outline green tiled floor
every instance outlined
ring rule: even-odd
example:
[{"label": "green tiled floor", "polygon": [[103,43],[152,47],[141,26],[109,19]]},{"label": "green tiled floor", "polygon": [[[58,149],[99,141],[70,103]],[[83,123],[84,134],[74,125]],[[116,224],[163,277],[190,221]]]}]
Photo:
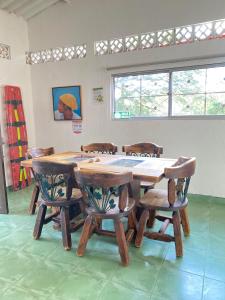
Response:
[{"label": "green tiled floor", "polygon": [[[131,262],[127,268],[120,266],[117,246],[112,239],[98,236],[93,236],[88,245],[86,255],[81,258],[76,256],[75,251],[79,238],[80,232],[72,234],[73,248],[69,253],[63,250],[60,233],[53,230],[50,223],[44,228],[42,238],[38,241],[32,240],[32,233],[35,217],[27,215],[27,209],[32,190],[31,187],[25,190],[14,193],[9,192],[9,201],[10,215],[0,215],[0,300],[30,300],[34,299],[49,300],[83,300],[94,299],[103,300],[126,299],[133,300],[140,299],[157,300],[164,299],[181,300],[189,299],[193,300],[201,299],[208,300],[225,299],[225,199],[190,195],[189,211],[191,224],[191,236],[184,239],[184,257],[179,259],[175,257],[174,245],[145,239],[142,248],[138,249],[131,245],[129,250]],[[104,224],[108,227],[112,224]]]}]

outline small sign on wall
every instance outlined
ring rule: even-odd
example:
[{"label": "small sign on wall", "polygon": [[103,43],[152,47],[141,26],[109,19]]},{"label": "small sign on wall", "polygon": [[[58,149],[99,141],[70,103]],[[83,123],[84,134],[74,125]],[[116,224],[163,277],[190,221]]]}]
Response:
[{"label": "small sign on wall", "polygon": [[73,120],[72,123],[72,129],[73,133],[78,134],[80,134],[82,131],[82,121],[80,120]]},{"label": "small sign on wall", "polygon": [[103,102],[103,88],[101,87],[97,88],[93,88],[93,98],[94,102],[99,102],[99,103]]}]

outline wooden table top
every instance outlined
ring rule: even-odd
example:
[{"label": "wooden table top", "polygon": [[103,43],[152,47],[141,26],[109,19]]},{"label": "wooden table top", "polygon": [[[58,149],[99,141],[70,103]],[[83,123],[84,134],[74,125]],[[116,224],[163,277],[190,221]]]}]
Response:
[{"label": "wooden table top", "polygon": [[[158,182],[162,179],[164,172],[164,168],[172,166],[177,161],[176,159],[162,158],[139,157],[133,156],[118,155],[94,154],[90,153],[90,154],[79,152],[62,152],[64,153],[53,154],[53,155],[37,158],[34,159],[63,163],[64,164],[76,163],[79,169],[84,169],[98,171],[102,171],[116,173],[121,173],[130,171],[133,173],[134,179],[139,180],[154,182]],[[32,159],[20,162],[23,167],[32,167]]]}]

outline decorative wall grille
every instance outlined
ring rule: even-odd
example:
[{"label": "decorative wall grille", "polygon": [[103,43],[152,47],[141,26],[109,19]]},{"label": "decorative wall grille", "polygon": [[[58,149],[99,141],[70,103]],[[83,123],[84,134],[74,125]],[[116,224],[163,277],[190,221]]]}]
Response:
[{"label": "decorative wall grille", "polygon": [[54,62],[66,60],[69,60],[77,58],[84,58],[86,55],[86,44],[82,44],[84,45],[65,47],[60,47],[51,49],[47,49],[39,51],[33,52],[27,52],[26,55],[26,63],[29,64],[36,64],[50,62]]},{"label": "decorative wall grille", "polygon": [[140,39],[140,48],[143,49],[151,48],[155,46],[156,44],[156,33],[152,32],[150,33],[141,34]]},{"label": "decorative wall grille", "polygon": [[41,57],[43,62],[47,62],[52,61],[52,51],[51,49],[49,50],[42,50],[40,54],[40,59]]},{"label": "decorative wall grille", "polygon": [[154,32],[144,33],[119,38],[115,39],[98,41],[95,42],[95,55],[101,55],[118,53],[137,50],[148,49],[156,47],[164,47],[168,46],[177,45],[212,39],[225,38],[225,19],[184,26],[168,29],[159,30]]},{"label": "decorative wall grille", "polygon": [[75,48],[75,52],[76,58],[82,58],[86,57],[86,45],[82,45],[80,46],[76,46]]},{"label": "decorative wall grille", "polygon": [[215,35],[218,37],[222,38],[225,37],[225,20],[219,20],[221,21],[216,21],[214,24]]},{"label": "decorative wall grille", "polygon": [[61,61],[63,58],[63,48],[54,48],[56,49],[52,49],[52,53],[53,61]]},{"label": "decorative wall grille", "polygon": [[191,26],[186,26],[182,27],[177,27],[175,30],[175,40],[176,44],[178,44],[189,43],[193,41],[193,27]]},{"label": "decorative wall grille", "polygon": [[195,33],[194,31],[195,39],[198,40],[203,40],[213,38],[213,22],[207,22],[209,23],[204,23],[195,25]]},{"label": "decorative wall grille", "polygon": [[123,39],[121,38],[117,39],[110,40],[109,45],[109,49],[110,53],[118,53],[123,52],[124,49],[123,44]]},{"label": "decorative wall grille", "polygon": [[103,55],[108,53],[108,43],[107,39],[106,41],[102,40],[104,41],[96,42],[95,45],[95,54],[99,55]]},{"label": "decorative wall grille", "polygon": [[159,47],[168,46],[173,44],[174,42],[174,30],[172,29],[167,29],[169,30],[165,30],[159,31],[157,33],[157,42]]},{"label": "decorative wall grille", "polygon": [[139,36],[137,35],[132,35],[134,36],[129,36],[125,38],[125,50],[128,51],[133,51],[138,49],[139,43]]},{"label": "decorative wall grille", "polygon": [[10,46],[0,43],[0,58],[6,59],[10,60],[11,59],[10,50]]}]

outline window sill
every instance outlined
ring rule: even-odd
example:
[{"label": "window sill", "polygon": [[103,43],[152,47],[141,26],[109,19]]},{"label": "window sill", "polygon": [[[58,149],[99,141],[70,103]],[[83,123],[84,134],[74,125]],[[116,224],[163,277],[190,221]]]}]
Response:
[{"label": "window sill", "polygon": [[116,118],[112,117],[111,120],[114,121],[146,121],[165,120],[225,120],[225,115],[202,116],[198,115],[199,116],[175,116],[157,117],[139,117],[121,118]]}]

